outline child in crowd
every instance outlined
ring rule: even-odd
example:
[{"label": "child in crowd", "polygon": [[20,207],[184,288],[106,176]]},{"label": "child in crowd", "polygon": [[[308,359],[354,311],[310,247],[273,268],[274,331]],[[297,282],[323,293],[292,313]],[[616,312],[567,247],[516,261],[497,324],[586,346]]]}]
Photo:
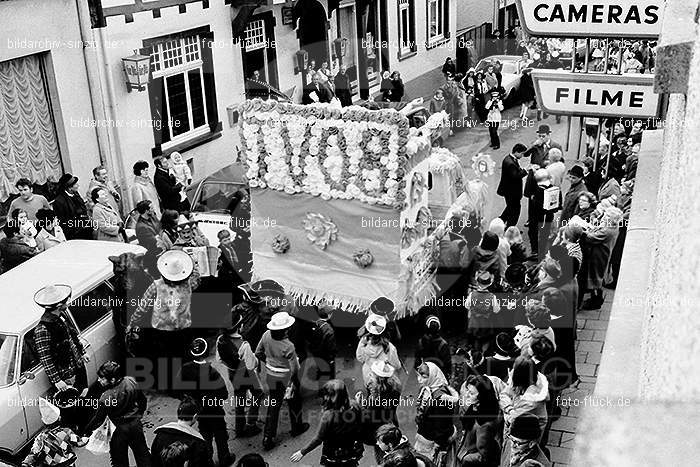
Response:
[{"label": "child in crowd", "polygon": [[434,95],[430,101],[429,108],[431,114],[439,113],[445,109],[445,100],[444,95],[442,89],[437,89],[434,94]]},{"label": "child in crowd", "polygon": [[525,263],[528,256],[521,232],[517,226],[510,226],[505,232],[504,237],[508,242],[510,249],[510,254],[507,261],[509,265],[517,263]]},{"label": "child in crowd", "polygon": [[17,208],[11,213],[13,220],[19,228],[19,232],[23,243],[33,248],[37,247],[37,243],[35,238],[37,234],[37,230],[32,222],[28,220],[28,215],[26,211]]},{"label": "child in crowd", "polygon": [[54,466],[71,467],[76,465],[77,457],[72,447],[81,447],[87,444],[88,438],[79,436],[69,428],[61,426],[60,409],[43,398],[39,398],[39,407],[42,421],[47,427],[37,435],[29,453],[22,462],[22,466]]},{"label": "child in crowd", "polygon": [[487,271],[480,271],[476,276],[476,289],[468,295],[465,305],[468,311],[468,328],[467,333],[471,337],[472,349],[480,352],[484,355],[489,355],[492,340],[494,333],[494,329],[498,328],[497,315],[500,310],[500,306],[494,293],[490,292],[489,289],[494,281],[494,275]]},{"label": "child in crowd", "polygon": [[192,176],[191,171],[187,163],[183,159],[182,155],[178,152],[173,152],[171,155],[172,166],[170,172],[181,185],[187,187],[192,181]]}]

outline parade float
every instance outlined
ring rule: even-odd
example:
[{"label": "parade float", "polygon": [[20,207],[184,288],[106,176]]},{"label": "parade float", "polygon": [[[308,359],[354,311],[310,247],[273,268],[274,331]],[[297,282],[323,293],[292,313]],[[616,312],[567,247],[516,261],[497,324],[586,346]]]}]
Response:
[{"label": "parade float", "polygon": [[[239,125],[242,144],[241,154],[250,188],[251,214],[250,231],[254,278],[274,279],[303,304],[313,304],[324,301],[346,311],[364,313],[376,297],[385,296],[395,301],[397,317],[413,314],[438,293],[434,279],[439,240],[433,233],[445,217],[432,214],[428,185],[431,169],[431,140],[444,124],[446,115],[435,114],[420,128],[411,128],[405,114],[395,110],[369,110],[356,106],[337,108],[321,104],[304,106],[255,99],[241,104]],[[460,186],[440,187],[444,175],[441,171],[430,187],[443,193],[442,202],[460,199],[459,194],[444,191]]]}]

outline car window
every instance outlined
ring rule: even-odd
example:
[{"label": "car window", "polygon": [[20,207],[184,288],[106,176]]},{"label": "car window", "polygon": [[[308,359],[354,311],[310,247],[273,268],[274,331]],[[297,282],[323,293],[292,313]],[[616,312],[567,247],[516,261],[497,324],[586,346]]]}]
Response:
[{"label": "car window", "polygon": [[234,195],[238,190],[238,186],[230,183],[207,182],[202,185],[202,190],[195,206],[194,210],[199,212],[218,211],[229,211]]},{"label": "car window", "polygon": [[15,373],[17,337],[10,335],[0,334],[0,386],[5,386],[12,383],[14,379]]},{"label": "car window", "polygon": [[30,370],[31,370],[41,363],[35,350],[34,335],[34,330],[32,330],[26,334],[23,340],[23,344],[21,353],[20,374]]},{"label": "car window", "polygon": [[102,283],[96,288],[73,301],[70,305],[69,310],[80,332],[88,328],[112,311],[112,307],[116,305],[116,300],[111,290],[106,283]]},{"label": "car window", "polygon": [[516,74],[517,72],[517,68],[515,64],[510,62],[505,62],[502,64],[502,68],[501,73],[504,74]]}]

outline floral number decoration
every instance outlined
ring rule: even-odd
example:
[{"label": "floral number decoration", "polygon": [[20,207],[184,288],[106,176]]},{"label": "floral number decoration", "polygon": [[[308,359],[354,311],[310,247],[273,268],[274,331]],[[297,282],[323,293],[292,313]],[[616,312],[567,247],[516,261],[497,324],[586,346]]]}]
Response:
[{"label": "floral number decoration", "polygon": [[337,239],[338,229],[331,219],[319,213],[307,213],[306,218],[303,222],[304,228],[306,232],[308,240],[323,250],[325,250],[329,244]]},{"label": "floral number decoration", "polygon": [[241,105],[240,131],[244,156],[248,169],[246,175],[252,188],[267,188],[291,194],[305,193],[321,197],[325,200],[335,199],[356,200],[369,204],[384,205],[402,209],[405,204],[406,175],[415,162],[414,157],[422,149],[426,153],[431,141],[409,127],[407,118],[398,112],[390,110],[371,111],[353,106],[342,109],[318,106],[305,106],[254,99]]}]

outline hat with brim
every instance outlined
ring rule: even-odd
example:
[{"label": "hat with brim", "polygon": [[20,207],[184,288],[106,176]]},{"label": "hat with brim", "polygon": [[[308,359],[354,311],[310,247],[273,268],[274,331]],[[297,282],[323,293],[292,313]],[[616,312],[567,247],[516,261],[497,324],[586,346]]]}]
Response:
[{"label": "hat with brim", "polygon": [[66,173],[60,177],[59,182],[58,180],[58,185],[63,188],[67,188],[71,187],[77,183],[79,179],[75,176],[69,173]]},{"label": "hat with brim", "polygon": [[551,130],[549,126],[544,124],[538,127],[537,134],[550,134],[551,132]]},{"label": "hat with brim", "polygon": [[520,263],[513,263],[506,268],[505,275],[505,279],[511,286],[516,287],[524,284],[526,275],[527,268],[524,264]]},{"label": "hat with brim", "polygon": [[185,280],[192,274],[194,267],[194,263],[191,257],[185,252],[181,250],[168,250],[159,257],[157,261],[157,268],[164,279],[174,282],[177,282]]},{"label": "hat with brim", "polygon": [[524,440],[537,440],[541,434],[541,430],[538,417],[529,413],[524,413],[514,418],[510,428],[510,435],[516,438]]},{"label": "hat with brim", "polygon": [[262,303],[264,300],[259,294],[252,289],[252,283],[248,283],[237,286],[243,293],[246,299],[247,300],[254,303]]},{"label": "hat with brim", "polygon": [[493,284],[494,278],[493,274],[487,271],[480,271],[476,276],[476,285],[478,288],[485,289],[489,287]]},{"label": "hat with brim", "polygon": [[503,355],[510,357],[515,357],[519,354],[519,350],[514,341],[513,337],[509,333],[501,332],[496,337],[496,346],[499,352]]},{"label": "hat with brim", "polygon": [[370,334],[377,335],[381,335],[386,328],[387,322],[386,318],[383,316],[374,314],[370,314],[367,318],[365,322],[365,328]]},{"label": "hat with brim", "polygon": [[234,309],[231,313],[231,323],[229,327],[228,326],[229,331],[233,331],[238,329],[243,320],[243,318],[242,314]]},{"label": "hat with brim", "polygon": [[281,299],[285,299],[285,290],[280,284],[273,280],[269,279],[265,279],[240,286],[239,287],[244,293],[248,299],[256,303],[262,303],[266,298]]},{"label": "hat with brim", "polygon": [[62,284],[54,284],[42,288],[35,293],[34,298],[35,303],[45,308],[52,308],[69,300],[72,294],[72,289],[70,286]]},{"label": "hat with brim", "polygon": [[582,167],[578,165],[574,165],[569,169],[568,173],[579,178],[583,178],[584,176],[584,171]]},{"label": "hat with brim", "polygon": [[267,325],[267,329],[272,330],[281,330],[286,329],[292,326],[295,322],[295,318],[283,311],[274,314],[270,321]]},{"label": "hat with brim", "polygon": [[56,392],[53,398],[53,401],[56,406],[62,409],[74,407],[78,402],[80,396],[80,392],[76,387],[70,386],[63,390]]},{"label": "hat with brim", "polygon": [[370,311],[375,314],[385,316],[394,311],[394,302],[386,297],[380,297],[375,299],[370,306]]},{"label": "hat with brim", "polygon": [[41,417],[42,422],[46,425],[51,425],[57,422],[60,418],[60,409],[45,398],[41,397],[39,399],[39,409]]},{"label": "hat with brim", "polygon": [[395,372],[395,368],[387,362],[380,360],[376,360],[371,366],[371,371],[376,375],[380,377],[388,378],[393,376]]}]

